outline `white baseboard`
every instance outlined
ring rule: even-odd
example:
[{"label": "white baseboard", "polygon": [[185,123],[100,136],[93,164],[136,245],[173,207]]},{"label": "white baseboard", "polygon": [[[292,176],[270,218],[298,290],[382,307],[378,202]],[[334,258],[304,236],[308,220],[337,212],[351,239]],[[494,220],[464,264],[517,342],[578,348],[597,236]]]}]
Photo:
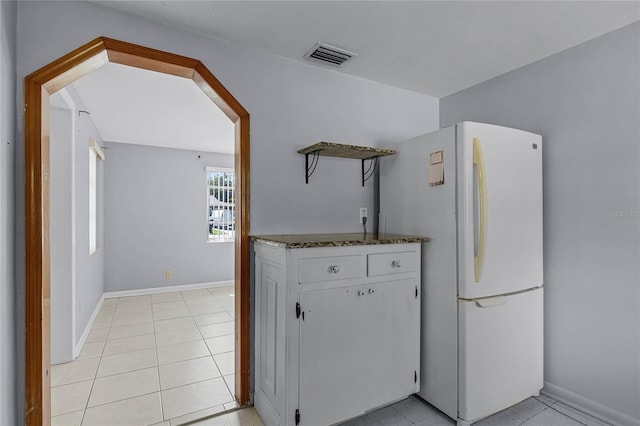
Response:
[{"label": "white baseboard", "polygon": [[73,360],[75,360],[79,355],[84,345],[90,331],[93,326],[95,320],[103,304],[105,299],[105,295],[103,294],[97,304],[80,338],[75,345],[73,351]]},{"label": "white baseboard", "polygon": [[612,425],[619,426],[636,426],[640,425],[640,419],[636,419],[624,413],[606,406],[548,382],[545,382],[541,393],[546,396],[550,397],[568,406],[576,409]]},{"label": "white baseboard", "polygon": [[133,296],[163,293],[181,291],[186,291],[207,288],[221,287],[230,285],[234,285],[234,280],[228,281],[210,282],[189,284],[141,289],[118,291],[104,293],[103,297],[106,299]]}]

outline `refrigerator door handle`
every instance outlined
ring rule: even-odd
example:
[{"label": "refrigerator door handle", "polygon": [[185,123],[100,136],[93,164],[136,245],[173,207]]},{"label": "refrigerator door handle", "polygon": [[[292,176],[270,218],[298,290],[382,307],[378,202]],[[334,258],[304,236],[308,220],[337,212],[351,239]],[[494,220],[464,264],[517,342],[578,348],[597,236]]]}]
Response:
[{"label": "refrigerator door handle", "polygon": [[482,149],[479,138],[473,138],[473,162],[475,171],[477,174],[479,202],[478,211],[479,209],[479,234],[476,252],[474,254],[474,277],[476,283],[481,280],[485,262],[487,235],[488,208],[487,203],[486,174],[484,159]]},{"label": "refrigerator door handle", "polygon": [[485,308],[489,308],[504,305],[507,301],[505,296],[495,296],[497,297],[493,297],[478,299],[474,299],[474,301],[478,307]]}]

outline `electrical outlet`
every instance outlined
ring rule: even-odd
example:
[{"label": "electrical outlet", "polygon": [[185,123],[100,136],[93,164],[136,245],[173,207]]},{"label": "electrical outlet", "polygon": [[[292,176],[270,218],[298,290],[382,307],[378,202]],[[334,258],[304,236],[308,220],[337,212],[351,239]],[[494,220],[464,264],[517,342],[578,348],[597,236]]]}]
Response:
[{"label": "electrical outlet", "polygon": [[363,207],[362,206],[359,210],[359,223],[361,224],[363,223],[363,219],[364,217],[368,217],[368,212],[367,208]]},{"label": "electrical outlet", "polygon": [[173,272],[171,271],[166,271],[166,279],[172,279],[173,275]]}]

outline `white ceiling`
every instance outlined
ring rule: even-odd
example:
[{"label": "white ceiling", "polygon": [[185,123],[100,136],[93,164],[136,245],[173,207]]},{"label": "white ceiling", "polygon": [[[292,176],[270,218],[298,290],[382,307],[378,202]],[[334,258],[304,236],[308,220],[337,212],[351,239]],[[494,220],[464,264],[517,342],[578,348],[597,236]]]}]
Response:
[{"label": "white ceiling", "polygon": [[232,123],[192,80],[160,73],[112,63],[108,63],[95,71],[76,81],[73,85],[105,141],[127,143],[232,154],[234,150],[234,128]]},{"label": "white ceiling", "polygon": [[621,27],[640,19],[640,2],[636,1],[177,1],[110,1],[94,1],[110,7],[141,15],[160,22],[298,60],[319,40],[355,52],[360,55],[338,71],[437,97],[445,96]]},{"label": "white ceiling", "polygon": [[[324,42],[356,52],[358,56],[337,71],[437,97],[445,96],[624,26],[640,19],[640,2],[636,1],[177,1],[110,1],[93,2],[149,18],[163,23],[301,61],[305,53],[317,42]],[[233,153],[233,126],[223,113],[199,90],[191,80],[109,63],[74,84],[105,141],[112,141],[229,153]]]}]

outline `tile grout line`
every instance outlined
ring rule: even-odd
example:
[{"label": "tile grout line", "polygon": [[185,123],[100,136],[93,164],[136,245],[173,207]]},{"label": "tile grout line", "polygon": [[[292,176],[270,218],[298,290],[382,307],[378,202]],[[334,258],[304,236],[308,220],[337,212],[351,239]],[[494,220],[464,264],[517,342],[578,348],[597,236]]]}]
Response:
[{"label": "tile grout line", "polygon": [[[216,361],[213,353],[200,329],[191,310],[187,303],[187,308],[191,314],[192,318],[193,318],[194,322],[196,322],[196,326],[201,337],[209,353],[209,355],[213,361],[220,376],[227,387],[228,391],[228,387],[218,364]],[[207,292],[211,295],[210,291],[207,288]],[[216,302],[217,304],[217,301],[213,295],[212,296]],[[233,396],[233,394],[231,391],[231,395]]]},{"label": "tile grout line", "polygon": [[160,393],[160,391],[153,391],[151,392],[147,392],[142,394],[129,397],[121,399],[111,401],[98,404],[95,405],[87,408],[87,410],[89,409],[93,409],[99,407],[101,407],[107,405],[121,402],[140,397],[145,396],[152,395],[158,393]]},{"label": "tile grout line", "polygon": [[[181,300],[185,305],[189,314],[189,318],[191,318],[194,322],[195,324],[195,320],[191,311],[189,308],[189,306],[186,301],[182,292],[178,292],[179,295]],[[161,396],[162,416],[163,420],[169,421],[170,426],[171,422],[169,418],[165,418],[164,409],[164,403],[162,399],[162,395],[163,389],[161,389]],[[199,329],[196,323],[196,328],[202,340],[206,347],[206,343],[203,338]],[[170,388],[172,389],[176,389],[177,387],[175,388]],[[154,325],[155,327],[155,322]],[[159,370],[159,365],[158,368]],[[165,389],[168,390],[170,389]]]},{"label": "tile grout line", "polygon": [[[96,371],[96,375],[92,384],[92,387],[83,416],[83,423],[85,414],[86,416],[86,411],[90,408],[94,408],[109,404],[128,400],[134,398],[151,394],[156,393],[153,392],[137,395],[127,398],[112,401],[90,407],[88,405],[96,380],[98,379],[97,374],[99,367],[102,362],[102,358],[104,358],[104,351],[106,348],[108,340],[108,336],[106,341],[105,339],[105,345],[104,345],[98,368]],[[125,374],[133,372],[140,371],[151,367],[147,367],[145,368],[137,369],[124,372],[98,377],[103,378],[112,377],[121,374]],[[115,319],[115,314],[121,298],[117,298],[118,302],[116,304],[116,310],[113,315]],[[130,351],[121,354],[129,353],[136,352],[138,351]],[[107,356],[122,355],[120,354],[114,354]],[[156,366],[157,364],[157,352],[156,354]],[[155,332],[154,335],[154,345],[155,343]],[[126,336],[129,337],[138,337],[136,336]],[[110,326],[108,335],[109,335],[111,330],[110,331]],[[152,313],[152,321],[153,319],[153,311]],[[123,326],[127,326],[130,324],[126,324]],[[135,325],[135,323],[129,325]],[[148,350],[147,348],[142,350]],[[114,340],[119,340],[117,339],[111,339]],[[154,349],[155,351],[155,344]],[[158,375],[159,378],[159,372]]]},{"label": "tile grout line", "polygon": [[[548,409],[551,409],[556,412],[577,422],[583,425],[588,426],[586,423],[584,423],[578,419],[567,414],[554,407],[561,403],[548,397],[544,398],[549,399],[554,403],[550,404],[545,403],[538,395],[538,397],[534,396],[533,399],[539,402],[545,406],[545,409],[539,413],[527,420],[531,420],[541,414]],[[585,413],[575,413],[588,420],[594,420],[591,416],[589,416]],[[598,420],[594,421],[597,423],[602,424],[602,422]],[[606,425],[606,423],[603,424]]]},{"label": "tile grout line", "polygon": [[[553,407],[559,403],[560,402],[556,402],[556,403],[549,407],[549,408],[558,413],[566,417],[571,419],[576,422],[579,423],[584,426],[588,426],[588,424],[581,421],[559,410]],[[583,417],[585,416],[580,416]]]},{"label": "tile grout line", "polygon": [[[232,316],[225,306],[218,298],[215,294],[212,293],[211,289],[208,289],[208,291],[220,306],[222,306],[224,310],[232,319],[235,325],[235,304],[234,307],[234,311]],[[223,374],[214,358],[214,363],[215,361],[217,366],[223,380],[232,397],[234,402],[237,401],[234,394],[234,390],[231,390],[229,384],[225,378]],[[233,335],[235,341],[235,326],[234,331],[230,334]],[[235,346],[234,350],[228,352],[235,352]],[[235,293],[235,289],[231,290]],[[213,353],[212,356],[213,358]],[[235,365],[235,360],[234,363]],[[235,380],[234,383],[235,385]]]},{"label": "tile grout line", "polygon": [[[611,426],[610,424],[603,420],[599,418],[575,408],[562,402],[558,401],[553,406],[563,407],[567,411],[581,417],[586,420],[596,424],[600,426]],[[572,418],[580,423],[580,420],[573,417]],[[555,411],[560,411],[556,408],[554,408]],[[565,413],[565,415],[571,416]]]},{"label": "tile grout line", "polygon": [[[93,378],[90,391],[86,401],[84,410],[83,411],[82,418],[80,424],[83,425],[87,411],[90,407],[88,405],[91,398],[97,377],[98,372],[102,363],[102,360],[107,341],[105,337],[104,344],[100,355],[98,365],[94,374],[94,378]],[[120,302],[116,302],[116,306],[111,316],[110,326],[109,326],[107,334],[107,339],[111,329],[111,325],[115,316],[115,313],[117,309],[117,304]],[[82,348],[84,350],[84,344]]]},{"label": "tile grout line", "polygon": [[156,328],[155,312],[153,308],[153,297],[151,294],[151,308],[152,322],[154,341],[154,349],[156,362],[156,366],[158,382],[158,394],[160,401],[160,415],[161,421],[165,421],[164,412],[164,405],[162,395],[162,384],[160,376],[160,367],[158,354],[158,350]]},{"label": "tile grout line", "polygon": [[[161,400],[160,389],[160,385],[158,381],[158,390],[159,391],[150,392],[141,394],[118,400],[111,401],[96,405],[85,409],[85,413],[90,408],[94,408],[106,405],[124,401],[131,399],[153,394],[158,393]],[[151,368],[155,367],[145,367],[146,368],[137,369],[124,372],[120,373],[117,373],[100,377],[101,378],[112,377],[121,374],[126,374]],[[157,353],[155,343],[155,327],[153,332],[154,338],[154,349],[156,356],[156,364],[155,368],[157,369],[158,367]],[[136,351],[125,352],[125,353],[110,355],[108,356],[120,355],[128,353],[137,352],[139,351]],[[153,317],[153,310],[152,313],[152,326],[154,326]],[[134,323],[132,324],[126,324],[123,326],[134,325],[138,323]],[[103,349],[103,354],[106,347],[106,340],[105,345]],[[128,336],[122,338],[133,337],[138,337],[136,336]],[[161,403],[161,415],[162,413],[162,401]],[[158,372],[158,379],[159,381],[159,370]],[[97,377],[94,380],[94,385],[97,378]],[[121,298],[118,298],[118,302]],[[141,350],[147,350],[151,348],[146,349]],[[83,422],[84,420],[84,414],[83,416]],[[114,340],[119,340],[117,339],[111,339]],[[117,310],[117,304],[116,307]],[[92,388],[93,391],[93,385]]]},{"label": "tile grout line", "polygon": [[[201,335],[203,341],[216,368],[226,387],[233,399],[235,400],[233,392],[229,391],[229,388],[218,364],[216,361],[213,353],[200,329],[200,325],[199,327],[191,310],[187,303],[187,308],[192,315],[194,322],[196,322],[196,326],[200,335]],[[207,293],[211,294],[209,290],[207,288]],[[217,301],[212,294],[213,299]]]},{"label": "tile grout line", "polygon": [[166,389],[162,389],[161,391],[165,391],[172,390],[188,386],[199,383],[201,383],[212,380],[216,379],[223,378],[223,376],[216,376],[218,377],[214,377],[203,379],[197,379],[196,381],[171,387]]},{"label": "tile grout line", "polygon": [[[184,302],[190,315],[190,317],[196,325],[196,329],[197,329],[202,341],[210,354],[207,356],[195,358],[192,359],[208,358],[210,357],[214,363],[219,374],[219,378],[221,378],[225,384],[228,391],[228,386],[227,386],[221,371],[220,370],[206,341],[204,337],[200,328],[195,320],[194,314],[190,308],[189,305],[184,298],[184,295],[180,291],[180,295]],[[191,385],[195,383],[201,383],[208,380],[213,380],[211,379],[205,379],[207,380],[198,381],[184,385],[175,387],[170,389],[176,389],[182,387]],[[202,410],[198,410],[191,413],[185,413],[184,415],[191,414]],[[178,416],[174,418],[182,417],[183,416]],[[165,419],[170,421],[172,419]],[[177,362],[183,362],[184,360]],[[233,394],[231,394],[231,395],[233,399]],[[207,408],[213,408],[212,406]],[[164,414],[163,415],[164,420]],[[184,343],[186,342],[181,342]],[[190,360],[185,360],[188,361]]]}]

